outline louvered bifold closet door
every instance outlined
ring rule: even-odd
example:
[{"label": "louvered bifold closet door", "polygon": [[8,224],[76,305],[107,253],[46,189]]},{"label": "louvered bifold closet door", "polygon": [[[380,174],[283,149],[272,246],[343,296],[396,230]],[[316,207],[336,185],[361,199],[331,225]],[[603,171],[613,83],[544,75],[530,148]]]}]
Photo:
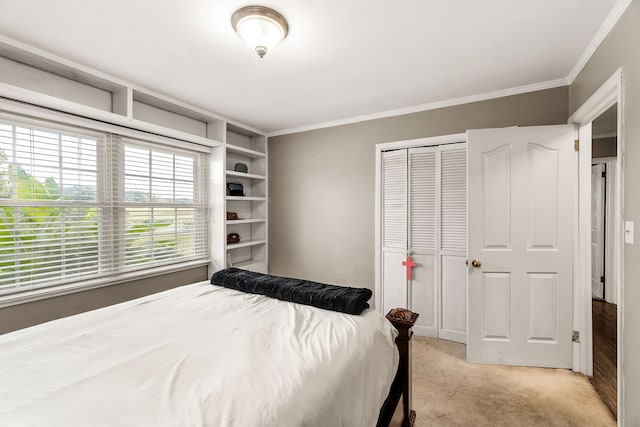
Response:
[{"label": "louvered bifold closet door", "polygon": [[439,337],[450,340],[461,342],[466,342],[466,285],[467,271],[466,267],[467,237],[467,168],[466,143],[441,147],[440,187],[441,201],[440,213],[441,233],[440,261],[441,265],[441,301]]},{"label": "louvered bifold closet door", "polygon": [[384,284],[382,292],[382,307],[385,314],[392,308],[408,306],[407,284],[402,263],[405,258],[407,249],[407,150],[397,150],[382,153],[382,256],[382,279]]},{"label": "louvered bifold closet door", "polygon": [[416,263],[409,289],[410,297],[410,309],[421,314],[415,327],[417,334],[435,336],[437,329],[437,306],[435,302],[437,297],[437,273],[436,269],[437,239],[437,203],[438,199],[437,188],[437,153],[438,147],[422,147],[408,149],[409,174],[409,252]]}]

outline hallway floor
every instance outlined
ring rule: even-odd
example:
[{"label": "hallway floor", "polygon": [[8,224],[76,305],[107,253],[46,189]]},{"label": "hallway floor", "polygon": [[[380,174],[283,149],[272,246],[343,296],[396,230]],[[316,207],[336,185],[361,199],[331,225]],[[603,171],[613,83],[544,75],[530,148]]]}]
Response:
[{"label": "hallway floor", "polygon": [[413,357],[413,407],[417,414],[415,427],[441,426],[616,426],[615,420],[586,377],[568,370],[489,365],[474,365],[466,363],[466,345],[430,338],[414,337],[412,353]]},{"label": "hallway floor", "polygon": [[604,301],[592,300],[593,334],[593,375],[591,382],[605,403],[615,415],[617,412],[617,306]]}]

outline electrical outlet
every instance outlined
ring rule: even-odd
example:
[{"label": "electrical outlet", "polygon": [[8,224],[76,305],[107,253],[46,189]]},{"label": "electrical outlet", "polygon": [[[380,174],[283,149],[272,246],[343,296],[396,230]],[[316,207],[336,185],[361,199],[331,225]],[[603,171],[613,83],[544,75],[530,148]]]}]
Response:
[{"label": "electrical outlet", "polygon": [[624,234],[624,239],[626,244],[634,244],[634,222],[632,221],[625,221]]}]

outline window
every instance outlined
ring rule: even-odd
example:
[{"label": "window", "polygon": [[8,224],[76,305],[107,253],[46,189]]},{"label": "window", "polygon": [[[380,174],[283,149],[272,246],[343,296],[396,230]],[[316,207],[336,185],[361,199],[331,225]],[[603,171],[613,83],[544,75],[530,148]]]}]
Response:
[{"label": "window", "polygon": [[127,267],[157,263],[165,263],[175,259],[195,257],[206,250],[206,234],[201,235],[206,228],[201,213],[198,208],[202,203],[198,199],[195,176],[198,159],[192,154],[180,153],[129,142],[125,142],[119,149],[124,149],[124,173],[119,175],[122,179],[124,187],[124,198],[116,210],[116,217],[124,219],[125,223],[123,264]]},{"label": "window", "polygon": [[208,256],[207,205],[206,201],[207,161],[203,153],[127,139],[115,135],[63,128],[57,126],[24,121],[2,116],[0,120],[0,294],[9,294],[58,285],[81,284],[90,279],[102,278],[108,280],[112,275],[190,261],[206,260]]}]

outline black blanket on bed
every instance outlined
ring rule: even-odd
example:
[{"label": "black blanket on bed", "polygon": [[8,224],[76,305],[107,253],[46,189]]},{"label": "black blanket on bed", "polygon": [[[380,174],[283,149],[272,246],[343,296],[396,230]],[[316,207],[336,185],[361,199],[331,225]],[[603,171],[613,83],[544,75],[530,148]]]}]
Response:
[{"label": "black blanket on bed", "polygon": [[351,314],[359,314],[370,306],[367,302],[372,297],[372,290],[364,288],[352,288],[309,281],[275,276],[233,268],[229,268],[214,273],[211,279],[212,284],[221,286],[245,292],[263,295],[278,299]]}]

